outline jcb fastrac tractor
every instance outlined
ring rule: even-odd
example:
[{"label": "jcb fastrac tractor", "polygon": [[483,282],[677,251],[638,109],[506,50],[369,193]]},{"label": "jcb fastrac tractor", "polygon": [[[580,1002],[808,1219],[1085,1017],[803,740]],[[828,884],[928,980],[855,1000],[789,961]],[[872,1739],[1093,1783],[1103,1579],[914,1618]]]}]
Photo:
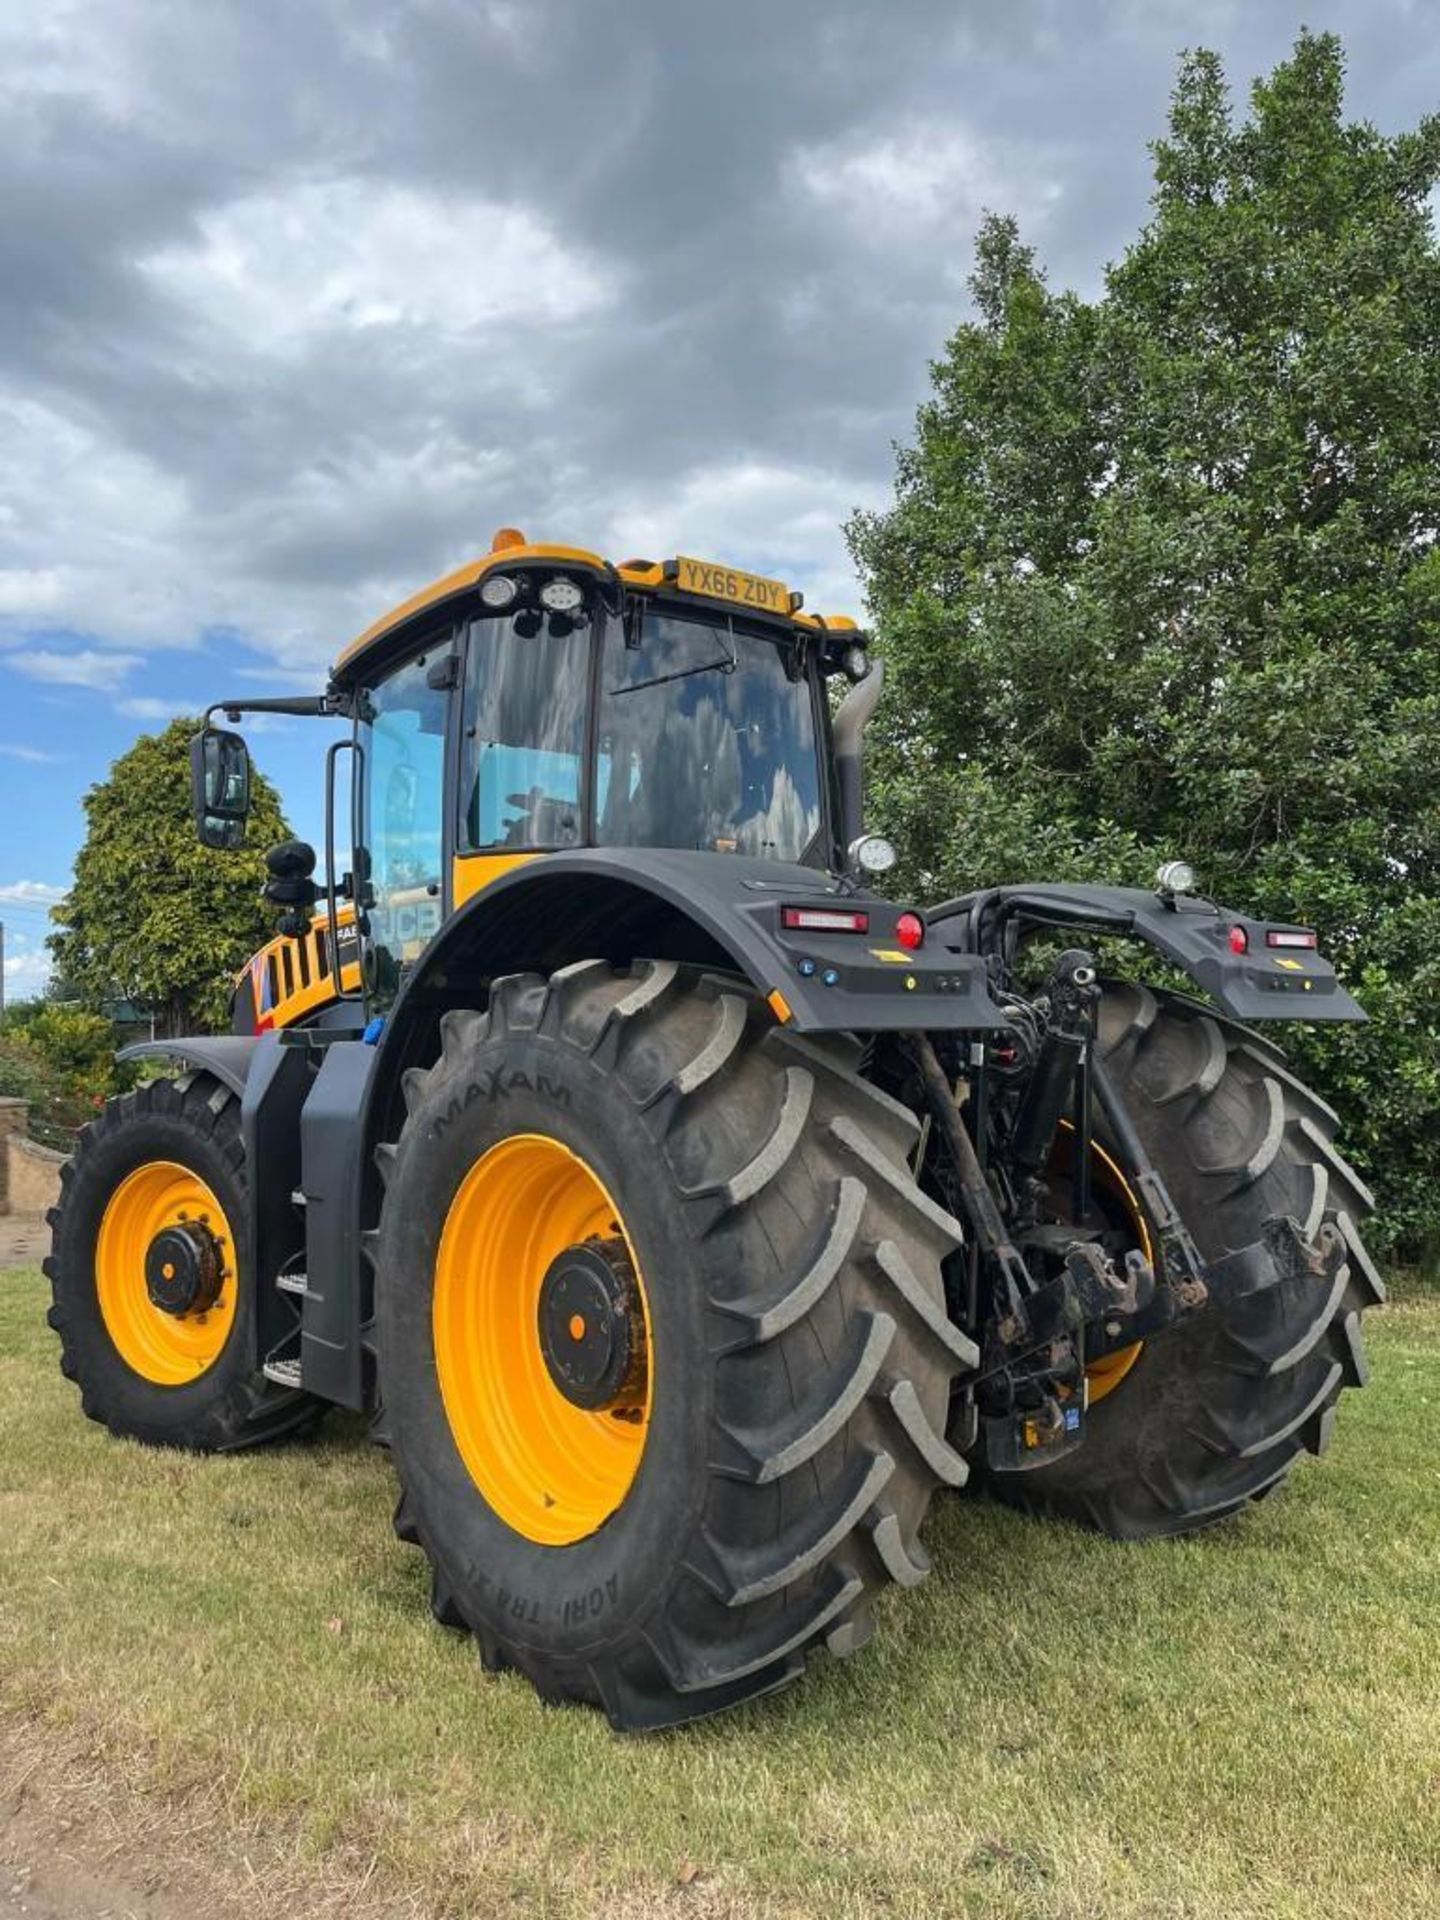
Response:
[{"label": "jcb fastrac tractor", "polygon": [[[370,1412],[400,1481],[396,1529],[430,1560],[436,1617],[475,1636],[488,1667],[519,1669],[546,1699],[596,1702],[619,1728],[662,1728],[793,1680],[817,1646],[845,1655],[865,1643],[879,1590],[926,1575],[920,1528],[936,1486],[980,1485],[995,1498],[1136,1540],[1208,1526],[1274,1490],[1300,1454],[1324,1449],[1342,1388],[1364,1381],[1360,1315],[1383,1291],[1356,1230],[1369,1196],[1333,1143],[1335,1116],[1291,1075],[1261,1022],[1363,1018],[1306,930],[1227,912],[1172,864],[1153,890],[1033,884],[992,888],[923,909],[875,890],[894,853],[861,825],[861,737],[882,680],[853,622],[813,617],[780,582],[689,559],[621,564],[502,530],[488,554],[413,597],[352,644],[316,698],[219,702],[193,748],[199,834],[221,848],[244,835],[250,767],[242,739],[210,721],[264,708],[348,720],[329,752],[325,885],[310,847],[288,842],[267,856],[281,932],[239,977],[232,1035],[160,1042],[177,1071],[117,1100],[81,1135],[54,1222],[52,1322],[86,1413],[118,1434],[189,1449],[236,1449],[301,1432],[330,1404]],[[1146,942],[1197,995],[1100,978],[1087,938]],[[827,687],[853,682],[832,719]]]}]

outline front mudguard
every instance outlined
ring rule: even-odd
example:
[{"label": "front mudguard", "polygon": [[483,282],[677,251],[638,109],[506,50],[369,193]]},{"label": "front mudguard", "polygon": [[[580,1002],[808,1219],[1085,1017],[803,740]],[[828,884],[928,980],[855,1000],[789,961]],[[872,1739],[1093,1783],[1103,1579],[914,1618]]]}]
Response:
[{"label": "front mudguard", "polygon": [[[1142,939],[1186,974],[1226,1012],[1246,1023],[1277,1020],[1362,1021],[1368,1016],[1338,981],[1333,966],[1314,949],[1274,944],[1269,936],[1301,931],[1290,925],[1263,921],[1196,896],[1162,894],[1134,888],[1057,884],[998,887],[944,903],[927,916],[931,927],[957,952],[1008,955],[1016,935],[1041,927],[1078,928]],[[1244,950],[1236,951],[1231,938],[1235,928],[1244,932]]]}]

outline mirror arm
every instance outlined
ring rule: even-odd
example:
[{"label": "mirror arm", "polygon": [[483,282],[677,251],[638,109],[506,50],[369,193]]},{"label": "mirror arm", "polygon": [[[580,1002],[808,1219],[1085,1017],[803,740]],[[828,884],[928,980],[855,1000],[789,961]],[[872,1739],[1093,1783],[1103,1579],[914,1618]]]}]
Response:
[{"label": "mirror arm", "polygon": [[243,713],[277,713],[308,717],[320,717],[346,712],[346,707],[334,696],[327,692],[321,695],[268,698],[243,698],[232,701],[217,701],[205,710],[204,723],[208,728],[213,722],[213,716],[220,712],[233,723],[239,721]]}]

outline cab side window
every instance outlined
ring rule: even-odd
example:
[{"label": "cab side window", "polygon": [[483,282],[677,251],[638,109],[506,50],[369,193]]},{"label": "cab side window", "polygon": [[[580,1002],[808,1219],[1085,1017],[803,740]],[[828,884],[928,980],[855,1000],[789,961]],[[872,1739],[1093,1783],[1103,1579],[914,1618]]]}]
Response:
[{"label": "cab side window", "polygon": [[512,617],[495,616],[474,621],[469,630],[460,768],[461,846],[469,851],[564,847],[581,843],[583,834],[582,779],[590,647],[589,628],[517,633]]},{"label": "cab side window", "polygon": [[398,986],[401,968],[415,960],[439,927],[442,907],[445,737],[448,692],[432,682],[449,649],[448,643],[411,658],[365,693],[361,732],[364,772],[364,839],[370,855],[372,993],[378,1006],[386,1005]]}]

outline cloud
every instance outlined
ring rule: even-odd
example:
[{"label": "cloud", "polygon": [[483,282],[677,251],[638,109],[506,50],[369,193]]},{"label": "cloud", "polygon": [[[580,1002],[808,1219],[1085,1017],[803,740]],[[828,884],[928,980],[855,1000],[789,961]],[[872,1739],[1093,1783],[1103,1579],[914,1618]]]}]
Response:
[{"label": "cloud", "polygon": [[114,692],[131,671],[143,663],[141,655],[82,647],[67,653],[37,647],[3,656],[9,667],[28,678],[53,684],[86,688],[103,692]]},{"label": "cloud", "polygon": [[854,238],[873,248],[906,249],[937,231],[971,231],[988,208],[1015,212],[1032,235],[1044,214],[1062,198],[1062,185],[1054,170],[1054,156],[1044,138],[1017,142],[983,137],[953,117],[920,121],[858,141],[853,134],[798,150],[792,158],[794,184],[817,207],[839,216]]},{"label": "cloud", "polygon": [[6,884],[0,884],[0,904],[15,906],[31,906],[48,907],[57,904],[66,897],[67,889],[53,884],[29,880],[22,880]]},{"label": "cloud", "polygon": [[618,557],[656,558],[677,551],[706,554],[727,562],[784,575],[791,586],[801,588],[812,608],[859,615],[858,593],[842,539],[841,523],[857,505],[877,505],[880,491],[862,476],[845,476],[778,462],[742,461],[713,468],[700,466],[684,477],[664,504],[640,497],[611,511],[605,545]]},{"label": "cloud", "polygon": [[[115,691],[141,654],[202,647],[224,673],[314,676],[386,606],[483,547],[501,523],[576,544],[706,552],[793,578],[814,605],[855,609],[858,594],[835,522],[857,501],[883,501],[934,357],[960,317],[980,209],[1018,210],[1055,283],[1092,287],[1146,215],[1148,141],[1160,128],[1179,46],[1202,38],[1221,46],[1237,92],[1286,52],[1302,13],[1215,0],[1059,8],[1049,0],[891,0],[883,15],[852,0],[734,0],[725,10],[676,7],[671,0],[414,0],[220,1],[199,10],[127,0],[10,0],[0,13],[0,286],[0,443],[0,661],[61,657],[57,632],[77,636],[65,667],[30,676]],[[1440,14],[1393,0],[1332,0],[1327,16],[1350,47],[1353,109],[1391,127],[1428,111],[1440,41]]]},{"label": "cloud", "polygon": [[60,607],[64,599],[65,577],[63,570],[57,567],[31,568],[12,567],[0,570],[0,617],[23,620],[28,617],[53,615]]},{"label": "cloud", "polygon": [[68,412],[62,395],[45,399],[5,388],[4,349],[0,345],[0,440],[7,452],[0,469],[0,639],[10,641],[63,628],[108,641],[143,642],[146,647],[194,644],[201,602],[183,604],[175,583],[185,575],[186,493],[172,471],[128,446],[82,405]]},{"label": "cloud", "polygon": [[401,352],[410,333],[431,352],[436,333],[454,338],[520,321],[527,330],[585,317],[614,302],[614,273],[560,242],[544,220],[528,208],[357,178],[288,182],[277,191],[255,193],[201,214],[195,238],[157,251],[139,263],[140,272],[158,293],[189,310],[207,329],[234,336],[247,353],[301,354],[315,340],[384,331]]},{"label": "cloud", "polygon": [[8,942],[4,962],[4,978],[7,997],[11,999],[30,998],[42,994],[49,982],[52,971],[51,957],[45,949],[13,948]]},{"label": "cloud", "polygon": [[22,762],[37,765],[58,763],[62,756],[26,745],[11,743],[0,743],[0,756]]},{"label": "cloud", "polygon": [[323,690],[323,675],[318,675],[313,668],[292,668],[272,663],[262,667],[239,667],[233,670],[237,678],[261,684],[272,690],[286,690],[315,695]]}]

